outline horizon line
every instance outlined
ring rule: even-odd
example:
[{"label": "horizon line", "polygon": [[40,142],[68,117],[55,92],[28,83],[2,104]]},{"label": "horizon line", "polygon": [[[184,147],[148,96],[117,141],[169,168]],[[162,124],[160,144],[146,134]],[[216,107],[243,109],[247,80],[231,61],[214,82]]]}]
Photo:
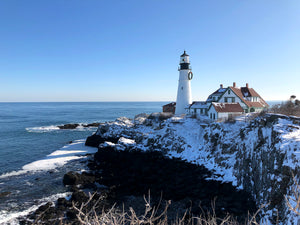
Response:
[{"label": "horizon line", "polygon": [[[107,101],[103,100],[105,101],[0,101],[0,103],[105,103],[114,102],[119,103],[126,102],[130,103],[139,102],[143,103],[141,102],[175,102],[177,101],[165,100],[161,100],[151,101],[147,100],[143,101],[133,101],[135,100],[129,101],[131,100],[125,101],[116,101],[118,100]],[[288,99],[286,100],[266,100],[264,101],[275,102],[281,102],[288,101]]]}]

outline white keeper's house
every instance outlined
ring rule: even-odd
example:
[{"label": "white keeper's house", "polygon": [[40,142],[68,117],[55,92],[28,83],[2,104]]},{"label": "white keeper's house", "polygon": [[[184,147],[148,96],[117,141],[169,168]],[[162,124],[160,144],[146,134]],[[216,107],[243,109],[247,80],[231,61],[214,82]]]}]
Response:
[{"label": "white keeper's house", "polygon": [[245,113],[260,112],[269,107],[269,106],[265,101],[254,89],[249,87],[248,83],[243,87],[237,87],[234,81],[232,86],[225,87],[221,84],[219,88],[214,92],[204,101],[191,101],[191,86],[190,82],[193,77],[190,66],[189,55],[184,51],[180,58],[179,77],[177,96],[177,101],[163,106],[163,112],[172,112],[178,115],[185,114],[190,114],[197,117],[202,116],[208,116],[210,119],[218,121],[223,121],[240,115]]}]

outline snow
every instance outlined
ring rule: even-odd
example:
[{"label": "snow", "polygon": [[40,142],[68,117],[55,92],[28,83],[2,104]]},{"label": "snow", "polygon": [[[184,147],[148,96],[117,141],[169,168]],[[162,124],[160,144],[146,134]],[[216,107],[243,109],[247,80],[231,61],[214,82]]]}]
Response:
[{"label": "snow", "polygon": [[284,165],[288,166],[294,169],[295,167],[299,167],[300,165],[300,125],[295,124],[291,121],[293,120],[285,119],[279,119],[278,125],[277,123],[274,127],[274,128],[277,132],[281,133],[281,142],[279,146],[278,146],[281,150],[282,152],[286,152],[287,154],[286,160],[284,163]]},{"label": "snow", "polygon": [[39,171],[55,169],[55,168],[60,167],[64,165],[71,160],[79,159],[83,157],[87,154],[91,154],[97,152],[97,148],[86,146],[85,145],[85,141],[86,140],[82,139],[81,140],[77,140],[72,143],[67,145],[56,151],[50,154],[43,159],[24,165],[20,171],[15,171],[1,175],[0,179],[6,177],[15,176],[28,173],[29,172],[35,172]]},{"label": "snow", "polygon": [[136,144],[135,140],[130,139],[123,137],[122,137],[118,140],[118,144],[124,145],[127,146],[132,146],[136,145]]}]

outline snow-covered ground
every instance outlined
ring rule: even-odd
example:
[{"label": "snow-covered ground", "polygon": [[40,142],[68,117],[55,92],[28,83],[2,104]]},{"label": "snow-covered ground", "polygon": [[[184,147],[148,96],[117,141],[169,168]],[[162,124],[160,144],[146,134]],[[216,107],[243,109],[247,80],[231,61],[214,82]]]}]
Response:
[{"label": "snow-covered ground", "polygon": [[[153,119],[147,119],[143,114],[134,120],[130,120],[126,118],[119,118],[117,121],[108,123],[99,127],[97,134],[106,137],[120,137],[118,144],[105,143],[115,146],[119,149],[123,149],[126,147],[135,148],[146,151],[149,150],[157,150],[165,152],[168,157],[178,157],[192,163],[203,165],[210,170],[214,171],[214,175],[209,179],[216,179],[225,182],[231,182],[238,188],[245,189],[250,192],[259,204],[274,202],[274,193],[290,195],[291,187],[293,182],[290,173],[285,172],[287,169],[293,172],[299,171],[300,163],[300,119],[287,117],[278,115],[268,115],[262,118],[258,117],[251,120],[251,114],[244,118],[239,118],[235,123],[209,123],[205,120],[183,117],[173,117],[166,120],[159,119],[157,114]],[[288,211],[283,200],[263,210],[265,217],[271,221],[277,210],[282,213],[281,217],[285,222],[281,224],[293,224],[298,218],[292,214],[287,216],[285,215]],[[297,178],[300,175],[295,174]]]}]

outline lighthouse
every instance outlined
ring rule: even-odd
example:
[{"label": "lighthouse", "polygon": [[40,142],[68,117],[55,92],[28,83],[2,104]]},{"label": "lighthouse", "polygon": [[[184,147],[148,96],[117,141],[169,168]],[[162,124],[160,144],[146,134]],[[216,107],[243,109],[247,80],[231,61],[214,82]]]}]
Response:
[{"label": "lighthouse", "polygon": [[191,79],[193,78],[193,74],[191,71],[189,59],[189,55],[188,55],[185,50],[184,52],[180,57],[179,72],[179,76],[178,87],[176,105],[175,114],[178,115],[184,114],[186,113],[185,108],[186,108],[192,103],[191,88]]}]

